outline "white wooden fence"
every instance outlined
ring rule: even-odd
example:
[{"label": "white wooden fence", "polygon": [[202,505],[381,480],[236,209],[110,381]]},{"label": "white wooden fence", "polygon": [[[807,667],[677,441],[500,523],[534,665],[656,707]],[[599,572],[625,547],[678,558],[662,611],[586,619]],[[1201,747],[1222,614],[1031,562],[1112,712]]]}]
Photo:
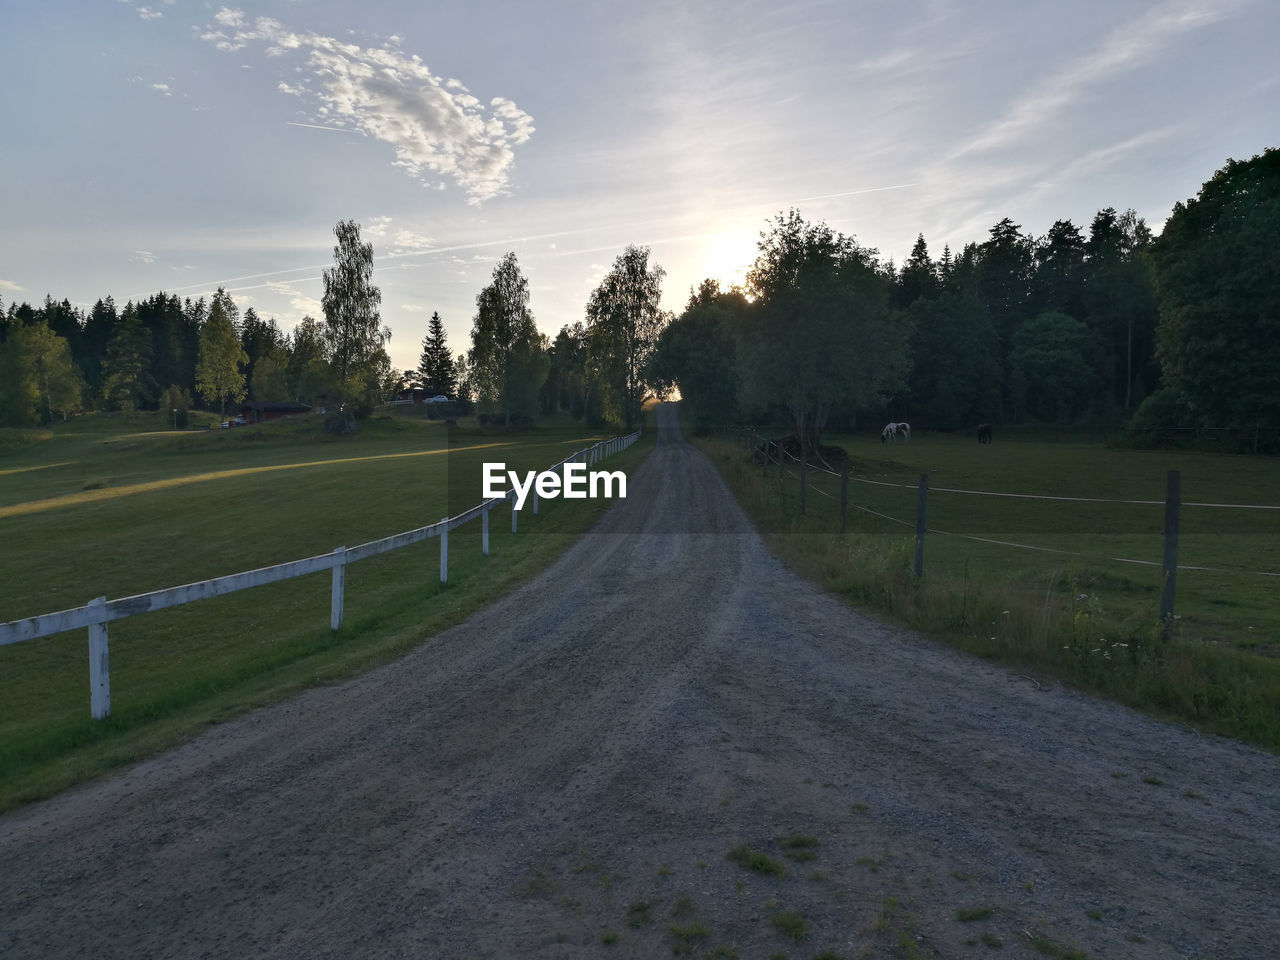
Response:
[{"label": "white wooden fence", "polygon": [[[341,546],[325,554],[114,600],[101,596],[80,607],[0,624],[0,646],[88,627],[91,706],[91,716],[98,720],[108,715],[110,703],[107,624],[115,620],[326,570],[332,571],[330,628],[336,631],[342,624],[346,565],[435,537],[440,538],[440,582],[447,583],[449,531],[480,517],[482,524],[481,550],[485,556],[489,553],[489,510],[510,500],[512,532],[516,532],[518,511],[514,507],[515,493],[512,489],[505,497],[487,500],[454,517],[446,517],[435,523],[349,548]],[[632,445],[641,436],[639,430],[628,435],[607,439],[570,455],[547,470],[562,470],[566,463],[580,462],[591,465]],[[533,513],[538,513],[537,492],[533,492]]]}]

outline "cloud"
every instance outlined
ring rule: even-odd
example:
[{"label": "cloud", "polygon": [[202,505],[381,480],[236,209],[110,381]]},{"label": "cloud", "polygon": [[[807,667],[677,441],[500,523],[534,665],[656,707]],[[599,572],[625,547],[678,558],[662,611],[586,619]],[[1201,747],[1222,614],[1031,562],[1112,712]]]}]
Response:
[{"label": "cloud", "polygon": [[136,11],[142,20],[147,21],[158,19],[163,16],[162,11],[155,10],[144,6],[136,8]]},{"label": "cloud", "polygon": [[1023,138],[1027,133],[1051,120],[1078,97],[1085,88],[1097,85],[1114,75],[1142,64],[1155,56],[1179,34],[1205,27],[1229,15],[1237,4],[1232,0],[1189,0],[1181,3],[1155,5],[1142,15],[1113,31],[1097,49],[1053,74],[1029,93],[1015,101],[1004,116],[988,124],[975,136],[954,152],[952,159],[969,153],[1002,149]]},{"label": "cloud", "polygon": [[410,304],[400,304],[398,308],[408,313],[425,313],[426,308],[418,305]]},{"label": "cloud", "polygon": [[151,89],[155,90],[166,96],[171,96],[172,91],[168,84],[162,83],[152,83],[150,85]]},{"label": "cloud", "polygon": [[397,231],[392,241],[394,252],[419,251],[430,250],[435,244],[431,238],[405,229]]},{"label": "cloud", "polygon": [[0,289],[15,292],[19,292],[25,290],[25,288],[15,282],[6,280],[0,279]]},{"label": "cloud", "polygon": [[[315,298],[305,296],[295,287],[291,284],[279,282],[268,282],[264,286],[273,293],[289,298],[290,306],[300,314],[312,316],[314,318],[320,317],[323,313],[323,307],[321,301]],[[252,289],[252,287],[240,288],[243,289]]]},{"label": "cloud", "polygon": [[147,264],[153,264],[157,259],[155,254],[151,252],[142,250],[136,250],[130,260]]},{"label": "cloud", "polygon": [[267,57],[303,56],[301,72],[310,74],[316,89],[282,83],[276,89],[313,104],[315,124],[357,131],[393,147],[393,164],[428,187],[443,188],[438,177],[453,181],[464,190],[473,205],[506,192],[517,146],[527,142],[535,131],[532,117],[506,97],[494,97],[486,105],[457,80],[435,77],[418,56],[402,53],[397,46],[364,47],[313,33],[294,33],[272,18],[260,17],[249,23],[242,10],[224,7],[214,17],[216,24],[199,35],[224,53],[238,51],[251,44],[261,44]]}]

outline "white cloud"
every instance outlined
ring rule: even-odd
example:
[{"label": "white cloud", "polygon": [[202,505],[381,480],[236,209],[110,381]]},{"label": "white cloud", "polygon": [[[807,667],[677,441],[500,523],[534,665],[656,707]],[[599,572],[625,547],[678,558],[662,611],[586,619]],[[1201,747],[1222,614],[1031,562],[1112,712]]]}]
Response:
[{"label": "white cloud", "polygon": [[408,313],[426,313],[426,308],[418,305],[410,304],[400,304],[399,309]]},{"label": "white cloud", "polygon": [[151,252],[142,250],[136,250],[131,258],[132,261],[139,262],[146,264],[153,264],[157,259],[155,254]]},{"label": "white cloud", "polygon": [[168,84],[162,83],[152,83],[150,85],[151,89],[155,90],[166,96],[171,96],[171,89]]},{"label": "white cloud", "polygon": [[505,192],[516,147],[528,141],[535,131],[533,119],[508,98],[493,97],[486,108],[460,81],[434,76],[420,58],[389,47],[364,47],[317,34],[291,32],[275,19],[260,17],[249,24],[242,10],[222,7],[214,17],[219,26],[233,30],[208,29],[199,36],[220,50],[232,53],[252,43],[264,44],[264,53],[275,58],[295,51],[305,55],[304,71],[318,81],[316,90],[281,83],[276,89],[314,103],[314,121],[358,131],[393,147],[393,164],[430,187],[443,188],[437,177],[448,178],[463,188],[473,205]]},{"label": "white cloud", "polygon": [[268,282],[264,286],[273,293],[289,298],[290,307],[300,316],[308,315],[318,319],[323,313],[323,307],[321,301],[315,298],[305,296],[292,284],[280,282]]},{"label": "white cloud", "polygon": [[383,215],[370,218],[361,225],[366,239],[379,239],[387,236],[387,229],[392,220],[390,216]]},{"label": "white cloud", "polygon": [[1127,22],[1108,36],[1098,49],[1054,73],[1029,93],[1015,101],[1004,116],[992,122],[953,154],[953,158],[973,152],[1003,149],[1032,130],[1045,124],[1076,99],[1085,88],[1098,85],[1112,76],[1149,60],[1179,34],[1207,26],[1229,15],[1237,4],[1232,0],[1188,0],[1184,3],[1155,5],[1135,20]]},{"label": "white cloud", "polygon": [[0,289],[16,292],[25,290],[25,288],[14,282],[6,280],[0,279]]},{"label": "white cloud", "polygon": [[163,16],[163,12],[143,6],[135,9],[142,20],[147,21],[158,19]]},{"label": "white cloud", "polygon": [[434,245],[434,241],[429,237],[402,228],[395,235],[392,242],[395,250],[400,251],[421,251],[431,249]]}]

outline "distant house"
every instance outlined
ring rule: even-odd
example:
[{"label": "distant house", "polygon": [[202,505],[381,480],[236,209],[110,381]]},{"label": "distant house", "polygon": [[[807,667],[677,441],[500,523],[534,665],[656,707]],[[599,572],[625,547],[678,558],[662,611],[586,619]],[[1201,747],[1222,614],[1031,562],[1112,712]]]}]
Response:
[{"label": "distant house", "polygon": [[278,401],[246,401],[241,404],[240,414],[243,419],[250,423],[262,422],[289,416],[308,413],[311,409],[310,405],[300,402]]},{"label": "distant house", "polygon": [[421,387],[407,387],[398,391],[393,402],[398,403],[422,403],[430,395],[427,390]]}]

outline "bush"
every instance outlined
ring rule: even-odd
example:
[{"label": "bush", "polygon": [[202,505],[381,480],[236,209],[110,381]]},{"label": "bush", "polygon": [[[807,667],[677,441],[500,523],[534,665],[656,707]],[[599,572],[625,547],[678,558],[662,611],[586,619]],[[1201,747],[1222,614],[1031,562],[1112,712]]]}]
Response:
[{"label": "bush", "polygon": [[340,436],[354,434],[358,429],[357,421],[354,415],[346,410],[341,410],[327,416],[324,422],[325,432]]}]

